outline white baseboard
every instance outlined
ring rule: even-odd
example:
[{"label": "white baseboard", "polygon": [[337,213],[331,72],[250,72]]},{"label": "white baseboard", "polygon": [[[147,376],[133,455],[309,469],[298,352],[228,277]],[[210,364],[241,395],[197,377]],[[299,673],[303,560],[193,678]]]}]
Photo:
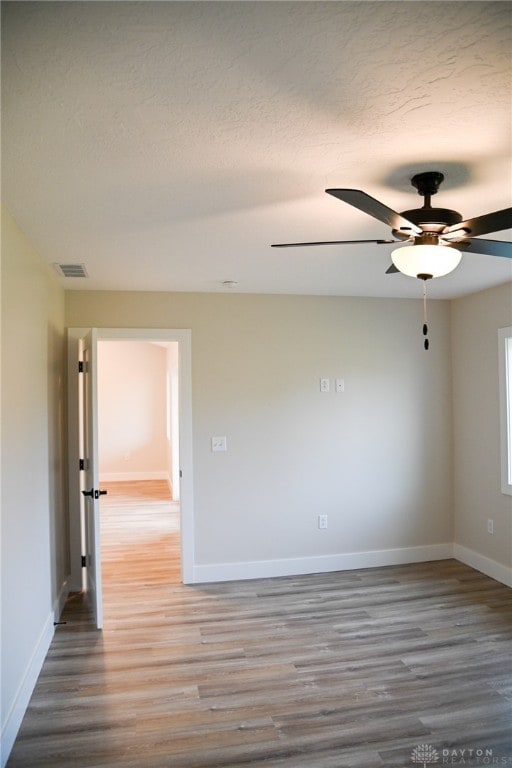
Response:
[{"label": "white baseboard", "polygon": [[223,581],[242,580],[338,571],[448,559],[453,557],[453,547],[451,543],[385,550],[276,560],[198,565],[193,566],[193,583],[202,583]]},{"label": "white baseboard", "polygon": [[156,470],[152,471],[139,471],[117,472],[110,472],[100,473],[100,482],[140,481],[151,480],[166,480],[169,484],[169,473],[165,470]]},{"label": "white baseboard", "polygon": [[42,629],[41,633],[10,710],[6,717],[1,734],[1,768],[5,767],[14,743],[40,672],[54,634],[54,614],[50,612]]},{"label": "white baseboard", "polygon": [[461,545],[455,543],[453,546],[453,552],[456,559],[498,581],[509,587],[512,587],[512,568],[501,564],[483,555]]}]

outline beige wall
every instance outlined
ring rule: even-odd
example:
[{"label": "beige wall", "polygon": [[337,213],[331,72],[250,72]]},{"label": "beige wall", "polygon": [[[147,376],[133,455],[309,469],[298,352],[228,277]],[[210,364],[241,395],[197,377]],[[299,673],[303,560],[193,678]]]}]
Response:
[{"label": "beige wall", "polygon": [[149,342],[111,341],[99,341],[98,346],[98,411],[100,478],[106,480],[169,478],[168,444],[166,430],[166,410],[167,348]]},{"label": "beige wall", "polygon": [[[457,552],[469,559],[476,553],[471,562],[476,567],[485,567],[484,557],[509,569],[512,565],[512,498],[501,493],[498,359],[498,328],[512,325],[512,284],[506,284],[456,300],[452,304],[453,391],[454,417],[455,542],[470,552]],[[490,517],[494,522],[494,535],[487,534],[487,521]]]},{"label": "beige wall", "polygon": [[53,633],[53,621],[66,594],[66,579],[69,572],[68,543],[68,524],[65,503],[65,465],[63,459],[64,427],[64,293],[48,268],[44,265],[8,213],[2,209],[2,359],[1,516],[2,696],[2,742],[7,752],[18,726],[34,681]]},{"label": "beige wall", "polygon": [[[431,349],[427,354],[422,347],[422,314],[421,301],[252,295],[85,292],[67,292],[66,322],[69,326],[192,328],[194,476],[196,561],[199,565],[276,560],[425,546],[452,541],[452,428],[449,303],[431,301]],[[319,377],[345,378],[345,394],[319,393]],[[227,453],[211,453],[210,438],[226,434],[229,447]],[[329,530],[318,531],[317,514],[329,514]]]}]

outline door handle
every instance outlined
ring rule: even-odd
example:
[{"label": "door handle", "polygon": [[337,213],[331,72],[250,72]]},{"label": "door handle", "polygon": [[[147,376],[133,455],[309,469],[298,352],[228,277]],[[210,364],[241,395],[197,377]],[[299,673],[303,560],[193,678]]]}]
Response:
[{"label": "door handle", "polygon": [[92,489],[88,491],[83,490],[82,493],[85,497],[90,497],[98,500],[101,495],[107,495],[107,491],[105,490]]}]

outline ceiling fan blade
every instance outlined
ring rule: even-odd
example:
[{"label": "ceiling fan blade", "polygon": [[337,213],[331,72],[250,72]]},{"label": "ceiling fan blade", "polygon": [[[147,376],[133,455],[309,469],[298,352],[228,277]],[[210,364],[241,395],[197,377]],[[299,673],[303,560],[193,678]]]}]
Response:
[{"label": "ceiling fan blade", "polygon": [[361,190],[347,189],[325,189],[326,192],[370,215],[384,223],[388,224],[392,229],[421,234],[422,230],[416,225],[409,221],[401,215]]},{"label": "ceiling fan blade", "polygon": [[385,274],[391,274],[398,273],[400,270],[393,264],[391,264],[386,271]]},{"label": "ceiling fan blade", "polygon": [[506,229],[512,228],[512,208],[507,208],[502,210],[497,211],[467,220],[447,228],[443,234],[447,234],[461,230],[464,230],[465,234],[474,237],[481,235],[500,231]]},{"label": "ceiling fan blade", "polygon": [[466,252],[471,252],[507,258],[512,258],[512,243],[504,241],[499,241],[486,239],[471,238],[455,243],[450,243],[450,246]]},{"label": "ceiling fan blade", "polygon": [[390,244],[401,241],[381,239],[376,240],[356,240],[334,241],[298,242],[300,243],[286,243],[272,244],[271,247],[279,248],[308,246],[329,245],[364,244],[366,243],[381,244]]}]

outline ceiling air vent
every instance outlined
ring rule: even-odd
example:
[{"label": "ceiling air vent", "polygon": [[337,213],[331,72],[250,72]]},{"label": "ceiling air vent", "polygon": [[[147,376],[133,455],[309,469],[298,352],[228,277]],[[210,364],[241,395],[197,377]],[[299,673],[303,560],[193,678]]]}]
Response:
[{"label": "ceiling air vent", "polygon": [[55,267],[61,276],[65,277],[78,278],[84,278],[88,277],[88,275],[84,264],[65,264],[55,263]]}]

